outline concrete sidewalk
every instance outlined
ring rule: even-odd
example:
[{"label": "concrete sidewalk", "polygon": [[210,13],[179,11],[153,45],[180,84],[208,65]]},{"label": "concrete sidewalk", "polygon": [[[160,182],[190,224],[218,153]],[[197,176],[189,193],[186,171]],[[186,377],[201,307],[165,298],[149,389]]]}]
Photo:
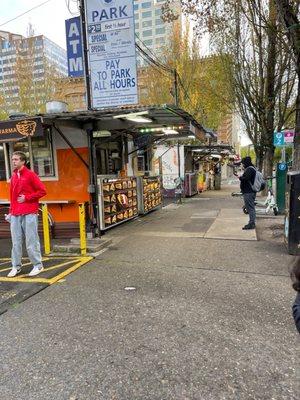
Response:
[{"label": "concrete sidewalk", "polygon": [[[168,207],[107,232],[106,236],[113,240],[113,244],[96,259],[70,275],[63,281],[48,288],[1,316],[1,357],[0,376],[1,400],[53,400],[174,400],[232,400],[260,399],[289,400],[299,398],[296,369],[298,360],[296,351],[299,339],[291,315],[291,304],[295,296],[290,284],[288,265],[293,257],[287,255],[282,240],[266,235],[265,220],[258,220],[258,240],[240,240],[246,232],[241,230],[245,217],[241,211],[241,199],[230,198],[230,189],[218,192],[207,192],[197,197],[185,200],[183,205]],[[218,223],[224,232],[234,226],[240,237],[221,239],[209,238]],[[273,223],[282,221],[276,217]]]}]

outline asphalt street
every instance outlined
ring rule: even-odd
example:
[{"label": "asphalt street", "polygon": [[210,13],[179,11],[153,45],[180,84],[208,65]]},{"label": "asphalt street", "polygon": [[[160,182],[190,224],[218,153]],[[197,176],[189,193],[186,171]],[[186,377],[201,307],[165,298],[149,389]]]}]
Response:
[{"label": "asphalt street", "polygon": [[[273,237],[271,227],[282,222],[280,217],[258,220],[257,241],[243,235],[240,199],[231,198],[228,191],[209,192],[187,200],[180,206],[172,205],[109,231],[106,236],[113,238],[113,244],[94,260],[83,266],[57,283],[50,286],[0,316],[1,350],[0,378],[1,400],[222,400],[272,400],[299,399],[299,338],[291,316],[291,305],[295,296],[289,278],[289,268],[292,258],[287,253],[281,236]],[[239,239],[222,239],[206,238],[205,234],[223,210],[234,210],[241,215],[234,228],[240,230]]]}]

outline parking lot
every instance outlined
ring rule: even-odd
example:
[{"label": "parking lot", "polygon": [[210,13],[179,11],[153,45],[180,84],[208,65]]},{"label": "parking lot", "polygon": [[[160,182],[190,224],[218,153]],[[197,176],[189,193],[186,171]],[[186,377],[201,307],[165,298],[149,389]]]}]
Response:
[{"label": "parking lot", "polygon": [[11,267],[11,262],[10,258],[0,258],[0,315],[11,307],[15,307],[21,302],[42,290],[48,286],[63,280],[66,276],[90,261],[93,257],[84,257],[78,256],[66,257],[59,256],[55,257],[44,257],[43,260],[44,269],[42,273],[34,277],[29,277],[28,275],[33,266],[26,257],[23,259],[22,272],[14,278],[8,278],[7,275]]}]

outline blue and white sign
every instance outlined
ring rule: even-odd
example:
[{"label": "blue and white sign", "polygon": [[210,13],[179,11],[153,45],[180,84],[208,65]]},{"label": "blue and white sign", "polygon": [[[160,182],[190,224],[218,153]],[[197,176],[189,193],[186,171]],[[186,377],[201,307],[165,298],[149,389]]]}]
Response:
[{"label": "blue and white sign", "polygon": [[279,163],[278,166],[279,170],[284,171],[287,169],[287,164],[285,163]]},{"label": "blue and white sign", "polygon": [[91,106],[96,109],[108,107],[114,107],[123,105],[136,104],[138,101],[136,59],[135,41],[134,32],[134,21],[133,0],[86,0],[86,12],[87,32],[89,67],[91,91]]},{"label": "blue and white sign", "polygon": [[82,44],[81,29],[81,24],[80,17],[75,17],[65,21],[66,33],[67,54],[68,60],[68,76],[73,77],[80,77],[84,76],[83,50]]},{"label": "blue and white sign", "polygon": [[283,146],[285,145],[285,141],[284,132],[274,132],[273,137],[273,145],[276,146]]}]

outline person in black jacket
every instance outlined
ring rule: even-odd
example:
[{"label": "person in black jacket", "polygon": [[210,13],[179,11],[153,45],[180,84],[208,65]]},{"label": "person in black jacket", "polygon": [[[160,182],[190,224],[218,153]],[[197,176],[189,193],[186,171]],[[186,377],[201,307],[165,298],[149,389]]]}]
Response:
[{"label": "person in black jacket", "polygon": [[300,335],[300,257],[298,257],[295,262],[292,268],[291,274],[291,278],[293,282],[292,286],[297,292],[296,298],[292,306],[292,311],[296,327]]},{"label": "person in black jacket", "polygon": [[255,229],[256,214],[255,209],[255,204],[256,192],[253,190],[251,185],[253,185],[255,180],[256,170],[252,163],[251,157],[247,156],[242,159],[241,162],[244,168],[244,172],[242,176],[239,177],[240,181],[240,188],[243,195],[245,206],[247,210],[249,217],[249,223],[242,228],[244,230]]}]

